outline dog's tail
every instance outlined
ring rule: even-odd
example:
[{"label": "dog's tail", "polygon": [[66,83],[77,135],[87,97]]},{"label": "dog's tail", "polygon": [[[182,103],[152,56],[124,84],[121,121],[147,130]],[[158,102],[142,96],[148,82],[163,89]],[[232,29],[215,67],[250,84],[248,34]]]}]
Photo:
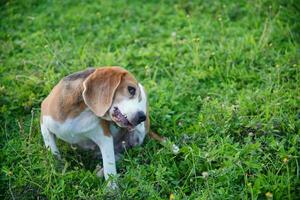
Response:
[{"label": "dog's tail", "polygon": [[161,143],[163,143],[167,140],[165,138],[152,131],[149,131],[149,134],[150,138],[151,138]]},{"label": "dog's tail", "polygon": [[169,141],[165,138],[150,130],[149,133],[150,138],[151,138],[157,141],[162,145],[170,149],[171,149],[174,154],[178,154],[180,150],[178,146]]}]

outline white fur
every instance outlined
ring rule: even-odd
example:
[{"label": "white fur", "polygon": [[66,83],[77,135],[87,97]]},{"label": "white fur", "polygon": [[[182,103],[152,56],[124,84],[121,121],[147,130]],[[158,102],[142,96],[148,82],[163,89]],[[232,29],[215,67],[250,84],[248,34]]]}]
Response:
[{"label": "white fur", "polygon": [[56,145],[54,135],[47,129],[45,125],[41,124],[41,130],[43,138],[45,145],[48,148],[49,147],[52,153],[60,158],[60,154],[58,149]]},{"label": "white fur", "polygon": [[132,121],[138,111],[143,111],[146,115],[147,104],[147,100],[145,92],[143,87],[140,83],[139,86],[141,93],[141,100],[137,97],[130,99],[124,99],[124,100],[117,103],[115,103],[110,107],[117,107],[121,112],[121,113],[126,115],[130,121]]},{"label": "white fur", "polygon": [[[55,120],[50,116],[43,116],[43,126],[47,127],[50,132],[54,134],[59,138],[71,144],[75,144],[87,139],[86,135],[88,134],[86,133],[92,132],[95,130],[99,129],[99,118],[95,115],[93,113],[90,109],[85,109],[80,115],[72,119],[68,119],[62,123],[59,122]],[[99,132],[103,132],[101,126]]]},{"label": "white fur", "polygon": [[113,141],[113,137],[104,135],[104,131],[100,125],[100,119],[93,114],[88,108],[77,117],[72,119],[68,119],[62,123],[55,121],[52,117],[48,116],[43,116],[43,123],[41,126],[42,133],[44,138],[44,141],[47,147],[50,147],[51,151],[59,156],[59,153],[52,135],[55,134],[59,138],[71,144],[83,143],[87,140],[91,140],[98,145],[101,151],[102,155],[104,170],[104,175],[107,180],[110,175],[116,175],[116,171],[114,150]]},{"label": "white fur", "polygon": [[133,145],[134,146],[141,145],[143,142],[146,135],[146,132],[144,122],[140,123],[140,124],[135,127],[137,128],[135,128],[133,133],[130,134],[132,134],[133,142],[134,140]]}]

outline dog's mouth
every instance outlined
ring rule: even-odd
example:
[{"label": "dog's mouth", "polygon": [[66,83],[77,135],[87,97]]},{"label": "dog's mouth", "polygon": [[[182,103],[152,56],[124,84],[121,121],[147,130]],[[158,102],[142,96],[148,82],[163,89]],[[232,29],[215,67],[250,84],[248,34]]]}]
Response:
[{"label": "dog's mouth", "polygon": [[122,114],[120,110],[116,107],[115,106],[112,114],[113,121],[114,121],[121,127],[125,128],[125,127],[130,131],[131,131],[135,128],[134,127],[127,118],[127,116]]}]

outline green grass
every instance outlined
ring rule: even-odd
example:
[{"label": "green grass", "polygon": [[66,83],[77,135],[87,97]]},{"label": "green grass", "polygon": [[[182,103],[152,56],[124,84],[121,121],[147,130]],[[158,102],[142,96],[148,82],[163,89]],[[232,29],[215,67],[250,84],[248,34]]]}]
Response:
[{"label": "green grass", "polygon": [[154,141],[147,139],[142,147],[129,150],[118,164],[120,193],[118,199],[169,199],[171,193],[177,199],[268,199],[298,199],[300,192],[299,164],[300,131],[300,91],[299,87],[300,51],[300,7],[298,1],[262,1],[258,0],[248,1],[150,1],[55,1],[36,0],[32,1],[1,1],[0,6],[0,146],[0,199],[99,199],[107,197],[105,181],[96,177],[94,169],[99,160],[89,159],[90,152],[77,152],[61,141],[59,145],[66,160],[60,168],[56,160],[44,147],[39,128],[40,103],[60,79],[66,75],[90,66],[120,65],[132,72],[145,86],[149,94],[152,128],[181,146],[181,153],[175,155]]}]

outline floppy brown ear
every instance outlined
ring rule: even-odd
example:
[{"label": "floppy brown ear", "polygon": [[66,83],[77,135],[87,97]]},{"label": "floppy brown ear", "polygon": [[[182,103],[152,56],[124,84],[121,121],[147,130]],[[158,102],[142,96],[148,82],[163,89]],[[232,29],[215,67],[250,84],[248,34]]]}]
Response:
[{"label": "floppy brown ear", "polygon": [[83,83],[84,90],[83,91],[83,98],[86,105],[99,117],[103,117],[110,107],[112,103],[114,96],[115,92],[121,81],[122,77],[126,72],[126,71],[120,68],[116,67],[107,67],[103,68],[95,69],[95,72],[90,75]]}]

